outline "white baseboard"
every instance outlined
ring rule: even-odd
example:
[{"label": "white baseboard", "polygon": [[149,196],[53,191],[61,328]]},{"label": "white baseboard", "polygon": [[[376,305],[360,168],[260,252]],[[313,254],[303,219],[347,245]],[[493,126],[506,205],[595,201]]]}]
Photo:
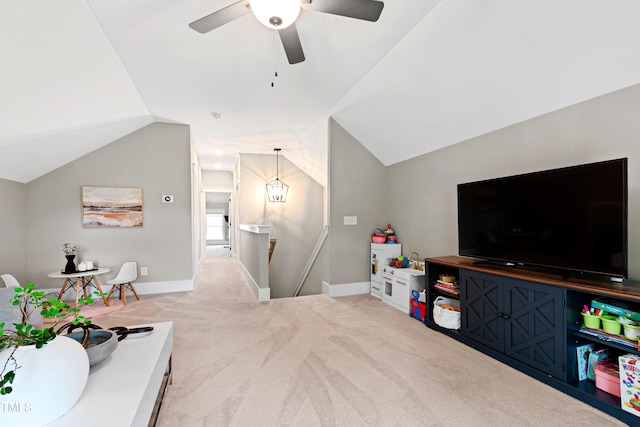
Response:
[{"label": "white baseboard", "polygon": [[193,291],[195,288],[194,280],[180,280],[176,281],[149,282],[141,283],[133,283],[138,294],[158,294],[163,293],[184,292]]},{"label": "white baseboard", "polygon": [[[193,291],[195,287],[194,285],[195,281],[193,280],[181,280],[177,281],[147,282],[142,283],[134,282],[134,287],[139,295],[157,294],[179,292],[184,292]],[[75,299],[75,290],[72,288],[66,290],[63,296],[63,300],[71,300]],[[49,289],[37,289],[43,291],[46,293],[55,293],[56,295],[60,293],[61,288],[53,288]],[[104,292],[108,293],[112,286],[104,284],[100,286]],[[92,291],[96,290],[95,287],[91,286]]]},{"label": "white baseboard", "polygon": [[335,284],[333,285],[323,281],[322,286],[322,293],[330,297],[338,297],[354,295],[366,294],[370,294],[370,282],[359,282],[343,284]]},{"label": "white baseboard", "polygon": [[265,302],[270,300],[270,288],[261,288],[254,279],[242,263],[238,261],[238,264],[243,275],[247,281],[250,288],[259,302]]},{"label": "white baseboard", "polygon": [[258,288],[258,293],[257,297],[259,302],[265,302],[270,300],[270,288]]}]

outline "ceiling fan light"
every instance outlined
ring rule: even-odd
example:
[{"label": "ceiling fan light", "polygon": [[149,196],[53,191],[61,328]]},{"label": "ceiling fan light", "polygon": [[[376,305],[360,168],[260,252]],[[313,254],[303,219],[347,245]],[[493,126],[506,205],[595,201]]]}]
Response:
[{"label": "ceiling fan light", "polygon": [[297,18],[300,12],[300,0],[250,0],[250,4],[252,12],[261,23],[271,29],[281,29],[286,28],[292,24]]}]

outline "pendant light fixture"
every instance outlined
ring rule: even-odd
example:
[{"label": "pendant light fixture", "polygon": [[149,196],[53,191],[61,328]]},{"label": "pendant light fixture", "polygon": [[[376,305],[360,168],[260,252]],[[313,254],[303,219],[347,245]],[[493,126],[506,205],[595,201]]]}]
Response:
[{"label": "pendant light fixture", "polygon": [[276,170],[277,175],[276,179],[266,184],[268,198],[270,202],[286,202],[287,195],[289,186],[280,180],[279,179],[278,169],[279,169],[278,155],[281,150],[280,148],[274,148],[274,151],[276,151],[276,159],[277,163]]}]

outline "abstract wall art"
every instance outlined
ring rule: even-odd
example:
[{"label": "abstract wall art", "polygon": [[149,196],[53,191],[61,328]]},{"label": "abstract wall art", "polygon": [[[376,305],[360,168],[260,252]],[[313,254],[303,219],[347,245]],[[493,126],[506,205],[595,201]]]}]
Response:
[{"label": "abstract wall art", "polygon": [[82,186],[82,195],[83,225],[86,228],[117,227],[126,228],[143,226],[143,193],[142,188],[110,187],[98,187]]}]

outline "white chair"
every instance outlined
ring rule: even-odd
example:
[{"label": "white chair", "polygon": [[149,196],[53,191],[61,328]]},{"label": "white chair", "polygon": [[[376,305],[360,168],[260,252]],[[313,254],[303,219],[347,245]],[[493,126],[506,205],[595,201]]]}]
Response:
[{"label": "white chair", "polygon": [[121,267],[117,275],[114,279],[108,280],[106,283],[112,286],[107,297],[108,302],[115,288],[119,290],[119,296],[123,301],[123,305],[126,305],[126,289],[129,288],[138,300],[140,299],[134,287],[132,282],[137,279],[137,262],[125,262]]},{"label": "white chair", "polygon": [[7,288],[17,287],[21,286],[17,280],[13,275],[9,274],[2,274],[0,277],[2,278]]},{"label": "white chair", "polygon": [[[11,317],[10,323],[14,324],[24,322],[22,311],[16,307],[6,306],[12,308],[5,311],[4,316],[6,316],[9,312]],[[43,326],[43,319],[39,310],[32,310],[33,305],[30,305],[31,314],[29,316],[29,323],[40,326]],[[20,287],[20,284],[14,276],[10,274],[2,274],[0,276],[3,280],[7,288],[13,288]],[[15,294],[11,291],[6,290],[7,294],[0,295],[4,300],[4,296],[12,296]],[[2,313],[0,313],[0,322],[8,320],[9,319],[3,319]],[[0,311],[3,311],[1,306]],[[11,295],[8,294],[11,292]]]}]

